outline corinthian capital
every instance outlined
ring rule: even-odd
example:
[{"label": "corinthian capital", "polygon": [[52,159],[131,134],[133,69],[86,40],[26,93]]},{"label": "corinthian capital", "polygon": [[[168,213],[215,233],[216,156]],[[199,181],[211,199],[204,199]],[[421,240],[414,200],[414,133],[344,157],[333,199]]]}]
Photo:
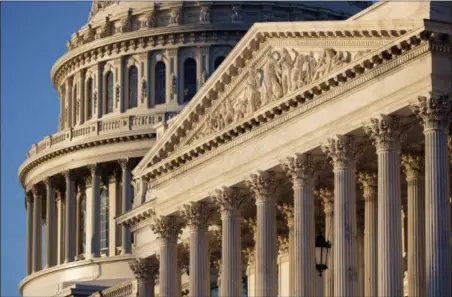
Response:
[{"label": "corinthian capital", "polygon": [[424,168],[424,158],[423,154],[419,153],[417,153],[411,152],[413,153],[403,154],[401,158],[401,162],[405,173],[406,175],[406,179],[407,181],[411,181],[414,179],[418,178],[421,173],[423,172]]},{"label": "corinthian capital", "polygon": [[281,165],[288,175],[292,177],[295,186],[296,181],[308,179],[313,177],[314,167],[313,156],[310,154],[297,155],[294,157],[286,157],[284,160],[280,161]]},{"label": "corinthian capital", "polygon": [[334,192],[332,189],[326,188],[321,188],[319,189],[314,191],[314,196],[318,199],[320,200],[324,207],[324,211],[326,215],[332,214],[334,210]]},{"label": "corinthian capital", "polygon": [[343,167],[352,163],[354,164],[358,150],[356,142],[355,137],[350,135],[338,135],[334,138],[329,138],[327,144],[321,146],[323,152],[331,159],[333,164],[335,168]]},{"label": "corinthian capital", "polygon": [[100,165],[97,163],[93,164],[91,164],[87,166],[87,167],[90,172],[92,176],[99,175],[100,171]]},{"label": "corinthian capital", "polygon": [[118,160],[118,162],[122,170],[123,171],[124,171],[129,168],[130,163],[129,160],[130,159],[125,158],[127,159],[122,159]]},{"label": "corinthian capital", "polygon": [[362,172],[361,171],[358,175],[358,181],[363,192],[363,196],[364,200],[368,201],[377,199],[376,198],[378,185],[378,178],[376,173]]},{"label": "corinthian capital", "polygon": [[235,187],[224,187],[221,189],[217,189],[214,193],[210,195],[213,202],[215,204],[219,207],[222,217],[227,216],[237,216],[241,208],[244,197],[240,189]]},{"label": "corinthian capital", "polygon": [[275,202],[275,198],[273,194],[276,189],[276,180],[274,174],[271,172],[266,172],[260,171],[255,174],[251,174],[249,179],[245,181],[247,186],[250,189],[257,201],[262,201]]},{"label": "corinthian capital", "polygon": [[436,94],[430,93],[429,97],[422,96],[418,98],[418,103],[414,104],[410,106],[413,112],[420,121],[424,127],[424,131],[435,129],[439,129],[446,130],[449,128],[450,116],[452,105],[449,95],[445,94]]},{"label": "corinthian capital", "polygon": [[159,238],[167,240],[172,243],[176,243],[179,235],[182,233],[182,229],[184,225],[182,221],[179,217],[173,216],[161,216],[154,219],[154,222],[150,225],[153,232],[159,236]]},{"label": "corinthian capital", "polygon": [[181,211],[180,209],[181,217],[185,218],[188,222],[188,226],[192,229],[203,229],[207,230],[209,221],[213,212],[213,204],[206,202],[192,202],[187,205],[183,205]]},{"label": "corinthian capital", "polygon": [[155,279],[156,276],[158,272],[159,265],[157,261],[150,258],[145,259],[141,258],[139,258],[129,261],[129,266],[133,272],[136,279],[139,280],[143,281],[151,279]]},{"label": "corinthian capital", "polygon": [[363,127],[367,135],[373,140],[373,144],[376,146],[377,150],[399,149],[399,143],[403,130],[403,129],[400,117],[396,116],[381,115],[376,118],[371,118],[369,123]]}]

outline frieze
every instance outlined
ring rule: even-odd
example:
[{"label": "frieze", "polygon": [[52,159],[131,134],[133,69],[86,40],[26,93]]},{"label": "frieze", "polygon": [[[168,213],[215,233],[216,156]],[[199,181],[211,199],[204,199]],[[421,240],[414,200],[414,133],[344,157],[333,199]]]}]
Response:
[{"label": "frieze", "polygon": [[320,52],[300,52],[292,48],[292,54],[286,48],[279,51],[273,50],[268,51],[265,58],[266,62],[262,68],[249,70],[243,79],[245,86],[240,94],[226,97],[206,118],[203,124],[196,133],[194,137],[188,144],[218,132],[241,120],[246,117],[251,115],[263,107],[282,98],[287,95],[294,92],[351,62],[352,58],[352,53],[347,51],[337,51],[331,48],[327,48]]}]

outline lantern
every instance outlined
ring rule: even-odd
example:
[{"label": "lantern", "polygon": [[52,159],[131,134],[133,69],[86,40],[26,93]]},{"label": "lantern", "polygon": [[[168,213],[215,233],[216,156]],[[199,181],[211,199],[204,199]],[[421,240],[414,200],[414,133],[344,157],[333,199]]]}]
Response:
[{"label": "lantern", "polygon": [[331,248],[331,243],[325,239],[325,238],[321,232],[317,235],[315,246],[316,252],[316,268],[319,273],[320,278],[321,277],[324,270],[328,269],[327,262],[328,257],[330,248]]}]

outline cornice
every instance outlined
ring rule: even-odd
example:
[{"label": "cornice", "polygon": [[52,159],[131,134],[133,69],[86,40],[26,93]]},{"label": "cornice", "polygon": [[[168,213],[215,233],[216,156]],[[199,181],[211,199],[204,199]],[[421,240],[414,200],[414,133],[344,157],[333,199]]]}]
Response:
[{"label": "cornice", "polygon": [[[423,21],[414,21],[368,22],[322,22],[313,24],[314,28],[309,31],[303,31],[311,28],[306,23],[296,26],[290,23],[274,23],[272,28],[269,24],[258,24],[252,27],[214,74],[206,83],[169,128],[157,145],[153,147],[136,168],[133,173],[137,175],[147,174],[154,170],[151,176],[172,168],[174,163],[186,162],[193,157],[203,153],[212,146],[216,146],[241,133],[241,130],[249,130],[260,122],[265,121],[301,103],[311,100],[319,93],[329,93],[349,80],[374,71],[382,65],[393,60],[398,56],[404,54],[419,43],[421,39],[421,35],[426,33]],[[278,38],[288,36],[297,36],[311,38],[322,38],[333,35],[342,35],[359,38],[369,35],[373,36],[378,35],[382,36],[393,35],[398,36],[395,40],[364,56],[302,89],[288,97],[283,98],[249,118],[240,122],[223,137],[216,135],[216,139],[207,139],[203,144],[198,144],[195,150],[192,146],[183,158],[180,154],[167,158],[172,153],[168,148],[172,148],[179,143],[185,129],[195,126],[205,109],[221,96],[217,96],[218,92],[222,92],[232,80],[231,78],[240,74],[238,68],[244,65],[244,60],[249,60],[251,56],[251,51],[256,51],[268,38]],[[276,31],[283,31],[282,28],[287,28],[284,32],[273,32]],[[391,25],[388,30],[389,22]],[[333,91],[337,94],[338,90]],[[158,163],[163,160],[162,164]]]}]

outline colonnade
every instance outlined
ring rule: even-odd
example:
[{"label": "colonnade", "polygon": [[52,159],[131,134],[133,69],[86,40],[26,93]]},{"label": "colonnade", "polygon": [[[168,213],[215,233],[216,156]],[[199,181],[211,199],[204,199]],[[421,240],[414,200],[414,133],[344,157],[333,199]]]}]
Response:
[{"label": "colonnade", "polygon": [[[116,216],[131,209],[133,194],[130,176],[131,172],[131,160],[125,159],[117,162],[111,162],[103,164],[93,164],[83,167],[69,170],[57,175],[46,177],[42,182],[35,184],[26,196],[27,219],[26,246],[26,271],[27,275],[58,265],[80,260],[97,258],[105,254],[109,256],[131,253],[131,244],[130,231],[126,229],[121,230],[115,225],[111,223]],[[106,224],[110,224],[107,238],[109,250],[101,250],[101,186],[108,190],[108,216]],[[44,235],[44,246],[41,241],[43,223],[45,224]],[[86,211],[82,214],[82,199],[85,199]],[[44,259],[41,259],[42,249],[44,247]],[[83,231],[86,235],[83,241]],[[121,185],[130,185],[127,188]]]},{"label": "colonnade", "polygon": [[[368,137],[362,141],[352,135],[339,135],[331,138],[320,147],[333,166],[334,188],[324,188],[314,191],[314,179],[319,169],[311,153],[296,154],[282,161],[280,168],[288,174],[293,187],[292,210],[290,215],[285,211],[291,239],[289,245],[290,263],[290,291],[293,296],[319,296],[315,284],[315,197],[323,202],[325,223],[324,232],[332,243],[332,251],[325,277],[324,296],[331,296],[374,296],[404,296],[403,287],[402,238],[401,212],[402,208],[400,170],[402,165],[407,180],[408,218],[408,270],[409,296],[448,296],[452,294],[450,286],[450,231],[449,177],[447,142],[451,105],[448,97],[441,96],[421,97],[417,103],[411,107],[424,129],[425,141],[424,149],[417,151],[402,150],[402,141],[408,126],[401,117],[393,115],[384,115],[370,119],[363,129]],[[242,234],[240,229],[246,197],[254,196],[256,219],[254,253],[254,259],[247,259],[254,267],[255,281],[254,296],[277,296],[277,237],[277,201],[275,191],[278,180],[275,171],[261,171],[251,175],[238,187],[224,187],[213,192],[210,201],[221,213],[221,277],[220,296],[242,296]],[[207,266],[209,254],[205,245],[208,222],[215,208],[209,207],[209,200],[184,206],[183,215],[157,216],[151,226],[159,241],[159,296],[180,296],[180,276],[177,272],[177,239],[185,223],[189,225],[190,259],[190,296],[209,296],[210,279]],[[359,182],[364,202],[364,237],[362,241],[364,252],[364,267],[359,268],[357,235],[356,186]],[[358,172],[361,155],[368,144],[370,139],[376,149],[378,170]],[[148,296],[154,296],[153,288],[147,287]],[[292,207],[279,206],[282,211]],[[364,273],[364,278],[360,280],[359,273]]]}]

